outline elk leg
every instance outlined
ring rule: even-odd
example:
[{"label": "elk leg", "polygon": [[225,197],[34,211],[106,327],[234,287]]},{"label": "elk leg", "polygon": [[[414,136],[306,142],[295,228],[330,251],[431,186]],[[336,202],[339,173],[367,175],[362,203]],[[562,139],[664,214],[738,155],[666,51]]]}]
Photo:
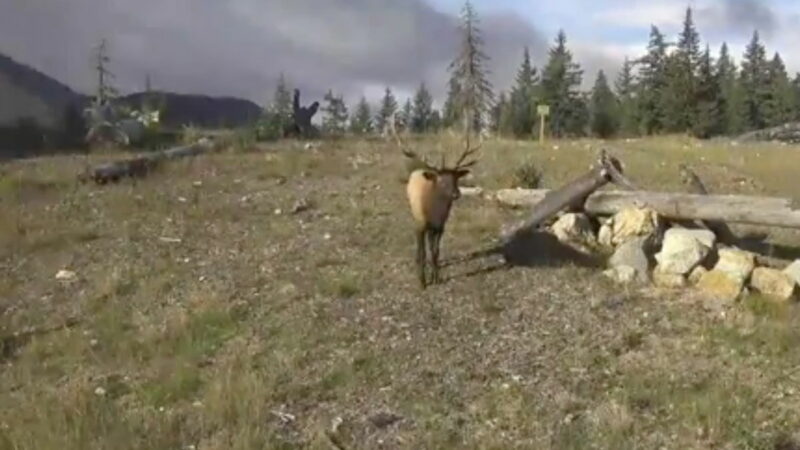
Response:
[{"label": "elk leg", "polygon": [[432,283],[436,284],[440,283],[439,268],[439,250],[440,242],[442,234],[442,230],[431,230],[428,238],[428,242],[430,249],[432,264]]},{"label": "elk leg", "polygon": [[424,288],[426,287],[425,270],[426,257],[425,246],[425,229],[416,231],[417,250],[416,261],[417,268],[420,285]]}]

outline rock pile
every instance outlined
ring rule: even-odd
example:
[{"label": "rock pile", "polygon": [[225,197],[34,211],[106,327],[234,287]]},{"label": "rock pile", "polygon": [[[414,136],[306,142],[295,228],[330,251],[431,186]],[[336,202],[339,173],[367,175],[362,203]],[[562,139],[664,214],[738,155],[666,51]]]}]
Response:
[{"label": "rock pile", "polygon": [[800,259],[783,270],[767,267],[759,267],[754,253],[719,243],[716,235],[711,230],[688,228],[673,224],[669,225],[653,210],[646,208],[630,208],[621,211],[612,217],[601,221],[597,230],[590,218],[580,213],[569,213],[561,215],[549,229],[560,241],[582,250],[599,248],[609,253],[608,268],[604,274],[615,281],[624,284],[653,285],[665,288],[693,288],[715,299],[733,301],[752,290],[779,301],[787,301],[796,299],[800,282]]}]

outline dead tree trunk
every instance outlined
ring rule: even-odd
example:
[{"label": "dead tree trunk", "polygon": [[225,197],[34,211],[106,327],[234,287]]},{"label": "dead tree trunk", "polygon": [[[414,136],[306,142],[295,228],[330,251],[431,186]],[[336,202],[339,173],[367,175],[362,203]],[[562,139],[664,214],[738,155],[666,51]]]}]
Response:
[{"label": "dead tree trunk", "polygon": [[[738,243],[739,239],[736,235],[725,222],[716,221],[694,220],[694,224],[712,231],[717,237],[722,242],[733,245]],[[681,164],[679,168],[683,183],[689,187],[690,193],[701,195],[708,195],[709,191],[698,175],[685,164]],[[685,224],[687,221],[679,221]]]},{"label": "dead tree trunk", "polygon": [[92,169],[85,173],[79,175],[79,180],[84,182],[90,180],[94,181],[97,184],[105,184],[109,182],[116,182],[125,177],[136,178],[144,177],[154,169],[162,160],[171,160],[183,157],[198,155],[210,151],[213,147],[211,140],[203,139],[196,143],[188,146],[183,146],[170,149],[145,155],[141,155],[130,159],[103,164]]},{"label": "dead tree trunk", "polygon": [[510,228],[509,233],[502,237],[506,243],[510,242],[519,234],[536,228],[563,209],[568,208],[581,209],[588,196],[604,185],[611,181],[617,182],[627,187],[634,187],[622,174],[621,165],[618,160],[608,155],[603,151],[596,165],[587,173],[559,189],[554,191],[548,191],[540,201],[536,203],[533,210],[527,219]]},{"label": "dead tree trunk", "polygon": [[308,107],[300,107],[300,93],[299,89],[294,89],[292,122],[284,133],[286,137],[292,136],[315,137],[319,134],[315,126],[311,123],[313,116],[317,113],[319,106],[319,102],[315,101]]},{"label": "dead tree trunk", "polygon": [[[792,199],[784,198],[731,195],[713,195],[636,191],[598,191],[588,196],[584,205],[584,210],[591,215],[612,215],[623,209],[631,207],[649,207],[665,218],[672,220],[703,220],[800,229],[800,212]],[[537,205],[546,201],[552,191],[546,190],[502,190],[495,193],[494,198],[501,203],[511,206],[522,206]]]}]

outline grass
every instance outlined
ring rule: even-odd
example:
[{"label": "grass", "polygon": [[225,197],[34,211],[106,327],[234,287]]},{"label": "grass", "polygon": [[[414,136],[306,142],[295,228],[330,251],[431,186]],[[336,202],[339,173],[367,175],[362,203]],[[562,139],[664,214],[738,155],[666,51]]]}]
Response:
[{"label": "grass", "polygon": [[[224,449],[332,448],[332,438],[347,448],[615,448],[715,448],[784,449],[798,441],[800,399],[800,319],[796,305],[782,305],[753,294],[731,309],[725,318],[707,313],[689,292],[664,294],[632,289],[621,292],[595,269],[571,263],[502,268],[492,257],[468,257],[492,244],[502,226],[524,215],[468,196],[457,201],[442,242],[444,284],[419,291],[413,266],[414,240],[401,182],[405,163],[395,146],[379,139],[337,139],[308,149],[293,140],[253,146],[244,149],[170,163],[145,179],[100,187],[73,182],[86,163],[85,156],[60,156],[4,164],[0,174],[0,339],[30,328],[52,327],[73,316],[79,325],[17,341],[0,358],[0,449],[169,448]],[[631,179],[649,189],[684,190],[677,175],[680,162],[692,165],[713,192],[800,196],[793,170],[800,162],[800,148],[780,145],[738,145],[726,140],[700,141],[674,136],[633,141],[558,141],[546,145],[506,140],[487,141],[472,182],[490,189],[531,182],[553,188],[583,173],[604,145],[621,159]],[[422,153],[457,152],[458,138],[446,135],[409,139]],[[796,232],[767,230],[772,242],[799,248]],[[386,410],[402,418],[391,425],[376,425],[371,419]],[[62,268],[76,272],[75,281],[54,280]],[[89,163],[122,155],[90,155]],[[292,211],[301,199],[309,208]]]}]

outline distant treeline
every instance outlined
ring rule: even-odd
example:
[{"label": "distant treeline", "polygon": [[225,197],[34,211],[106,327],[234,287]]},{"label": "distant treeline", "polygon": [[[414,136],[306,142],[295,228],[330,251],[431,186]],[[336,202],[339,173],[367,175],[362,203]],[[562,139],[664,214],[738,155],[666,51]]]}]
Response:
[{"label": "distant treeline", "polygon": [[[701,40],[693,20],[691,8],[687,8],[682,30],[673,44],[669,42],[656,26],[652,26],[646,55],[635,58],[627,58],[616,80],[610,81],[602,70],[596,74],[594,86],[589,92],[581,91],[584,72],[574,60],[563,31],[559,32],[541,71],[533,65],[526,47],[513,87],[494,94],[484,76],[488,59],[481,52],[475,11],[468,4],[464,9],[462,30],[470,34],[461,45],[474,46],[459,53],[481,56],[465,63],[474,80],[465,82],[465,70],[451,70],[447,99],[441,112],[433,109],[433,101],[426,85],[422,83],[414,96],[401,104],[389,88],[375,111],[363,97],[351,112],[341,97],[329,92],[323,103],[323,129],[329,133],[381,131],[389,118],[397,112],[398,123],[414,132],[427,132],[444,127],[461,126],[465,102],[476,112],[471,122],[475,129],[488,128],[498,134],[523,138],[538,132],[537,104],[549,104],[548,134],[558,137],[598,136],[602,137],[651,135],[669,133],[686,133],[702,138],[740,133],[800,120],[800,73],[791,79],[779,54],[769,56],[756,30],[738,65],[731,56],[727,44],[722,44],[717,56],[713,58],[708,45],[701,47]],[[274,100],[267,112],[283,117],[291,112],[289,91],[282,76]],[[473,90],[465,95],[465,86]]]}]

